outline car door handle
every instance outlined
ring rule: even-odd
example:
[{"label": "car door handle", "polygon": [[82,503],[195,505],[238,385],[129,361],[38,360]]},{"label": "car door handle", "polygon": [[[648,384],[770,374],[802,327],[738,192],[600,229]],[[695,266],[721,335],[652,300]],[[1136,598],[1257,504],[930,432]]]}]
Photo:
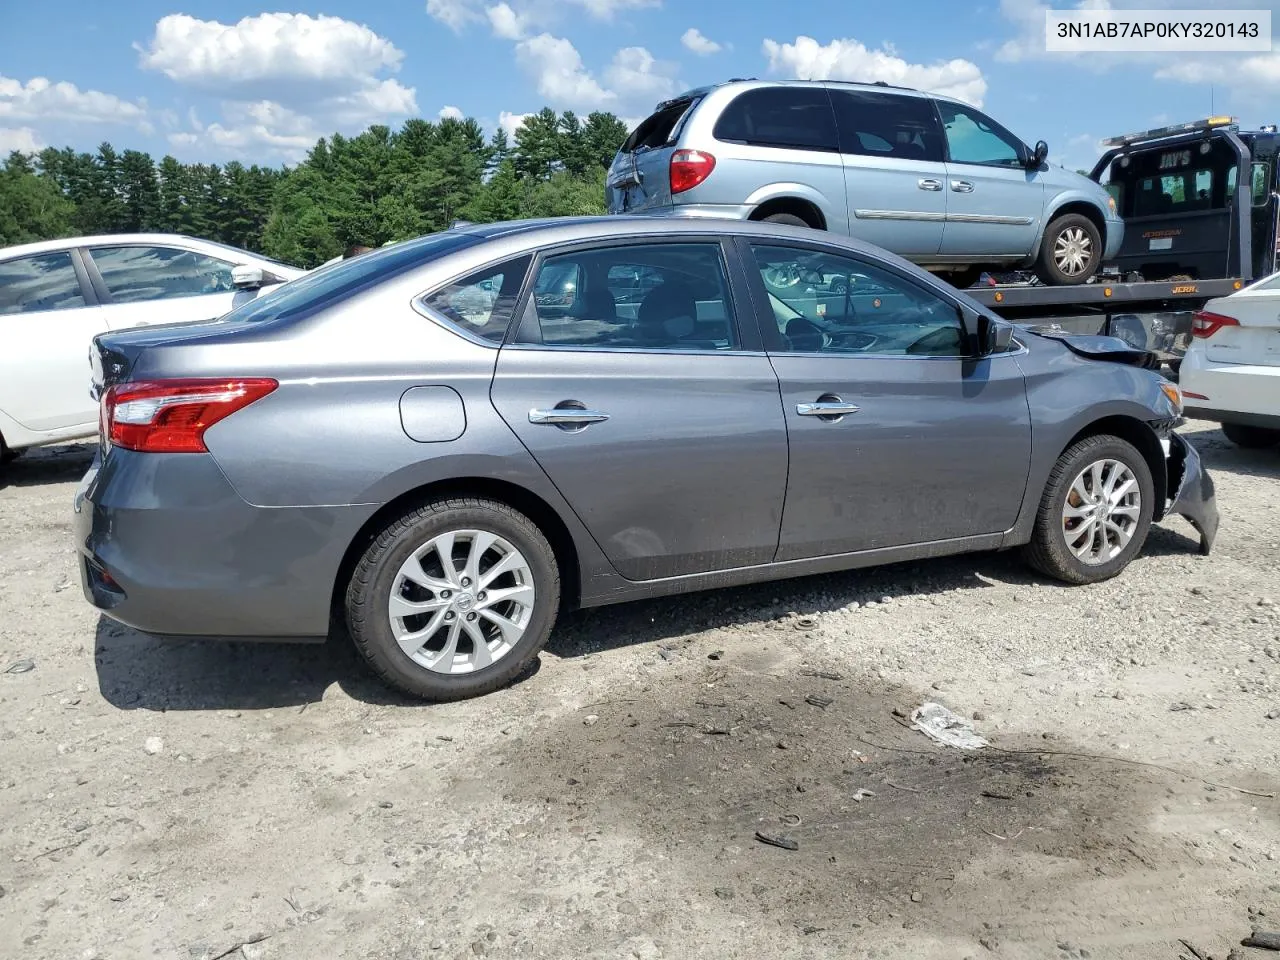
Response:
[{"label": "car door handle", "polygon": [[971,193],[974,189],[974,183],[963,180],[953,180],[951,183],[951,189],[956,192],[965,193]]},{"label": "car door handle", "polygon": [[813,416],[824,417],[839,416],[858,412],[860,407],[853,403],[841,401],[819,401],[810,403],[797,403],[796,408],[797,414],[801,416]]},{"label": "car door handle", "polygon": [[542,409],[533,408],[529,411],[528,418],[530,423],[556,425],[568,424],[573,425],[597,423],[608,420],[610,415],[602,412],[579,408],[564,408]]},{"label": "car door handle", "polygon": [[940,191],[942,188],[942,184],[938,179],[925,178],[918,180],[918,185],[919,189],[929,191]]}]

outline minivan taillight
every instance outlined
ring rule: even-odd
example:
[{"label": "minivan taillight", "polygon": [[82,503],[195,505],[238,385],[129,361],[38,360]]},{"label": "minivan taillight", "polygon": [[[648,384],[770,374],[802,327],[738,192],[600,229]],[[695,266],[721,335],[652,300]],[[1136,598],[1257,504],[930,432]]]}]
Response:
[{"label": "minivan taillight", "polygon": [[1193,315],[1192,326],[1192,333],[1195,338],[1208,339],[1224,327],[1231,326],[1239,326],[1239,321],[1232,317],[1205,311],[1198,311]]},{"label": "minivan taillight", "polygon": [[268,378],[205,379],[201,378],[126,382],[110,386],[102,397],[103,432],[109,444],[140,452],[177,453],[207,453],[203,434],[211,426],[275,390],[279,382]]},{"label": "minivan taillight", "polygon": [[670,190],[673,195],[686,191],[704,182],[713,171],[716,163],[715,157],[704,151],[688,149],[679,149],[672,154],[670,162]]}]

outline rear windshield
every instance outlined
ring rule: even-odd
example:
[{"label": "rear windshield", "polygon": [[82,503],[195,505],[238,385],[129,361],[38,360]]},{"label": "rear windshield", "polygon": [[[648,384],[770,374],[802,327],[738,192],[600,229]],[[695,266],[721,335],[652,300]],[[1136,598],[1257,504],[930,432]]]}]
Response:
[{"label": "rear windshield", "polygon": [[449,231],[444,231],[413,240],[378,249],[311,272],[233,310],[224,317],[225,321],[264,322],[299,317],[340,302],[380,282],[390,279],[449,253],[480,242],[475,236]]},{"label": "rear windshield", "polygon": [[621,147],[621,152],[630,153],[638,150],[663,147],[673,142],[676,130],[681,120],[697,101],[694,97],[677,101],[662,108],[644,120],[630,135]]},{"label": "rear windshield", "polygon": [[1139,217],[1177,215],[1194,211],[1225,210],[1230,206],[1237,160],[1228,143],[1219,138],[1192,145],[1184,144],[1137,151],[1112,163],[1108,187],[1117,201],[1118,210],[1123,217]]}]

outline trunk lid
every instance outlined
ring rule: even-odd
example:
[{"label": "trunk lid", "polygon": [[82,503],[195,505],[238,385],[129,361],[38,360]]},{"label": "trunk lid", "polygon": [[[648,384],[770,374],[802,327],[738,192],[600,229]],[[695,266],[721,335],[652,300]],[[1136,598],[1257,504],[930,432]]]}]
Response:
[{"label": "trunk lid", "polygon": [[669,177],[669,164],[681,130],[702,95],[686,95],[663,103],[630,134],[620,149],[608,171],[606,183],[606,198],[608,213],[613,214],[657,210],[672,204]]},{"label": "trunk lid", "polygon": [[1232,296],[1209,301],[1204,308],[1204,312],[1234,318],[1239,325],[1223,325],[1205,341],[1205,354],[1208,360],[1215,363],[1263,366],[1280,366],[1280,290],[1268,286],[1251,287]]}]

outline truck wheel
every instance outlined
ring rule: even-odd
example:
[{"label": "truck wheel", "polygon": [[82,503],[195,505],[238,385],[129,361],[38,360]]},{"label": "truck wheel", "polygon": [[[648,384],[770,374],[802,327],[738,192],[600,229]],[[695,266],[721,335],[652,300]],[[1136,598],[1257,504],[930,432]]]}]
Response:
[{"label": "truck wheel", "polygon": [[352,575],[346,591],[346,618],[355,646],[383,681],[409,694],[432,701],[453,701],[489,693],[511,682],[544,645],[555,621],[560,601],[560,578],[555,556],[545,536],[532,521],[506,504],[471,497],[434,500],[390,522],[367,548]]},{"label": "truck wheel", "polygon": [[1247,425],[1223,423],[1221,428],[1226,437],[1234,444],[1245,449],[1265,449],[1280,444],[1280,430],[1271,429]]},{"label": "truck wheel", "polygon": [[1036,266],[1036,274],[1045,283],[1051,285],[1074,285],[1086,282],[1095,274],[1100,264],[1102,253],[1102,243],[1098,228],[1086,217],[1080,214],[1066,214],[1052,221],[1045,233]]},{"label": "truck wheel", "polygon": [[1139,451],[1123,439],[1109,435],[1095,435],[1079,441],[1062,454],[1050,474],[1040,505],[1030,541],[1024,549],[1024,557],[1031,566],[1050,577],[1072,584],[1096,583],[1118,575],[1143,548],[1153,513],[1154,487],[1148,464]]}]

